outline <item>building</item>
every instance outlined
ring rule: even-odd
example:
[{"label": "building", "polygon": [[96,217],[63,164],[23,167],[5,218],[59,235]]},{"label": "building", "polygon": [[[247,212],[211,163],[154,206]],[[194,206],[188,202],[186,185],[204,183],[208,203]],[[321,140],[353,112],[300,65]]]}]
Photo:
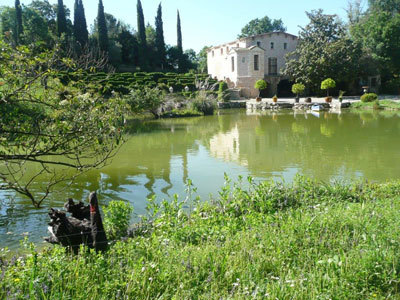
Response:
[{"label": "building", "polygon": [[227,81],[230,88],[237,88],[241,90],[241,95],[245,97],[254,97],[258,96],[258,91],[254,87],[255,82],[260,79],[264,79],[268,84],[268,88],[262,92],[262,97],[271,97],[275,95],[282,96],[291,96],[289,79],[282,75],[282,71],[286,63],[285,55],[297,49],[298,37],[284,32],[272,32],[263,34],[242,38],[235,41],[218,46],[209,49],[207,55],[208,72],[214,78]]}]

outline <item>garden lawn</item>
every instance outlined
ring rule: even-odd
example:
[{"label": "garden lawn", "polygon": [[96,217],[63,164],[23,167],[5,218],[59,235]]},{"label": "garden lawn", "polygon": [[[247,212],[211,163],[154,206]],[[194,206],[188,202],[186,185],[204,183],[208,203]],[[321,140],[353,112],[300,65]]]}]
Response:
[{"label": "garden lawn", "polygon": [[298,176],[292,185],[284,185],[272,183],[252,184],[249,189],[243,190],[240,183],[233,185],[229,183],[221,189],[220,197],[213,202],[197,203],[193,212],[189,215],[183,208],[184,204],[175,200],[157,205],[153,199],[149,203],[149,218],[154,221],[136,227],[135,236],[127,241],[114,244],[106,254],[96,254],[83,251],[77,256],[67,254],[59,247],[38,253],[31,244],[31,255],[10,261],[1,261],[0,298],[17,299],[27,296],[36,299],[395,299],[399,299],[400,267],[400,183],[374,184],[361,183],[350,185],[327,185]]}]

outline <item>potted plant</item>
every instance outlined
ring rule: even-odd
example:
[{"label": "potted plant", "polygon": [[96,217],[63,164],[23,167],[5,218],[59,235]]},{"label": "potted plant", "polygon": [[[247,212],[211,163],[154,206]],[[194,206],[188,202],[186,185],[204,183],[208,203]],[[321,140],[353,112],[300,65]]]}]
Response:
[{"label": "potted plant", "polygon": [[326,102],[329,103],[332,101],[332,97],[329,96],[329,89],[335,88],[336,87],[336,83],[333,79],[329,78],[323,81],[322,81],[321,85],[321,89],[323,90],[327,90],[327,97],[325,99]]},{"label": "potted plant", "polygon": [[295,94],[296,94],[295,103],[299,103],[299,95],[303,93],[305,89],[305,86],[304,85],[300,83],[295,83],[297,84],[293,84],[292,89],[292,93]]},{"label": "potted plant", "polygon": [[339,92],[339,96],[338,99],[341,104],[343,100],[343,95],[347,92],[345,91],[340,90]]},{"label": "potted plant", "polygon": [[267,88],[267,84],[265,80],[261,79],[256,82],[254,87],[259,90],[259,94],[257,98],[256,97],[256,101],[260,102],[262,98],[261,97],[261,91]]},{"label": "potted plant", "polygon": [[278,97],[275,95],[274,94],[273,98],[272,98],[274,103],[276,103],[278,101]]}]

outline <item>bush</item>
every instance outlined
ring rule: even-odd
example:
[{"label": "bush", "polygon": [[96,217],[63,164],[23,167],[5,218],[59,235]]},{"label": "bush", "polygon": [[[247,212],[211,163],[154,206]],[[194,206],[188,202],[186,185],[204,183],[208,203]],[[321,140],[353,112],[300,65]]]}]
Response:
[{"label": "bush", "polygon": [[225,81],[221,81],[219,84],[218,95],[218,100],[223,101],[228,101],[230,98],[230,93],[226,90],[228,90],[228,86],[226,82]]},{"label": "bush", "polygon": [[127,236],[129,225],[131,215],[133,211],[133,207],[130,204],[123,201],[111,201],[108,206],[104,208],[104,223],[105,229],[109,239],[114,240],[123,237]]},{"label": "bush", "polygon": [[361,96],[361,101],[364,102],[373,102],[377,100],[378,98],[377,94],[373,93],[367,93]]}]

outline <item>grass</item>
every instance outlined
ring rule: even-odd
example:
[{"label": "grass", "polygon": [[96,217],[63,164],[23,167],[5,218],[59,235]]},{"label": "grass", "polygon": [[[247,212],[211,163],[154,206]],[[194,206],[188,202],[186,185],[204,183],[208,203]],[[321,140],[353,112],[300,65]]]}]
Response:
[{"label": "grass", "polygon": [[152,198],[148,205],[149,216],[129,240],[116,242],[106,254],[83,251],[76,256],[65,253],[64,249],[58,247],[39,252],[30,244],[31,254],[26,257],[1,262],[0,287],[0,298],[15,299],[26,297],[34,299],[390,299],[400,299],[400,239],[400,219],[397,214],[400,209],[400,182],[381,184],[358,183],[350,185],[318,183],[303,177],[297,177],[293,184],[285,185],[268,182],[255,185],[250,178],[251,188],[244,190],[241,184],[231,184],[227,177],[227,184],[221,189],[219,198],[211,202],[195,202],[191,215],[183,207],[189,203],[179,203],[175,197],[171,203],[163,202],[159,205]]},{"label": "grass", "polygon": [[[379,103],[379,107],[380,109],[393,110],[400,110],[400,103],[399,101],[387,100],[379,100],[378,103]],[[376,102],[360,102],[362,101],[353,103],[352,104],[351,108],[354,109],[374,109],[374,103]]]}]

